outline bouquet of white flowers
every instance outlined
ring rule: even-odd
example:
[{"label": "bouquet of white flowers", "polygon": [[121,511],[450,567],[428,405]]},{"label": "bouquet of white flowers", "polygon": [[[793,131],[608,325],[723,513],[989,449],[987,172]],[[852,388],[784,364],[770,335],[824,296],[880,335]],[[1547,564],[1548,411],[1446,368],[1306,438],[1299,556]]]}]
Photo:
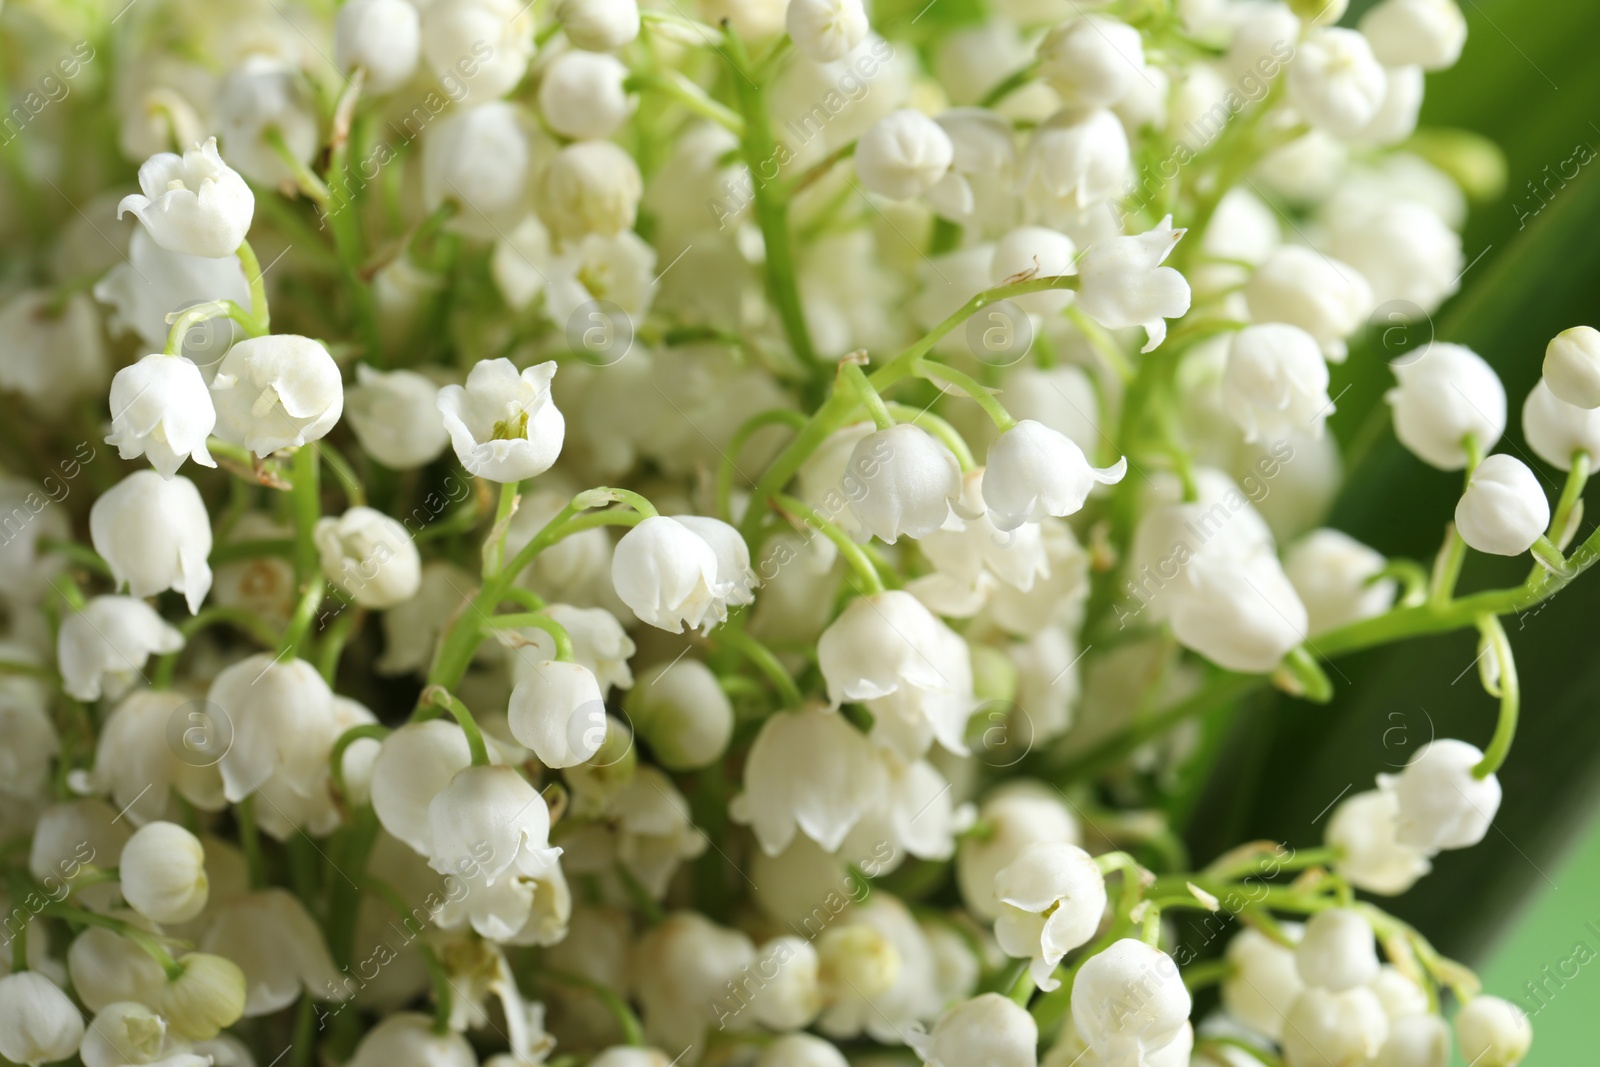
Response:
[{"label": "bouquet of white flowers", "polygon": [[[1417,129],[1426,76],[1457,63],[1468,23],[1451,0],[986,0],[871,12],[858,0],[11,0],[0,21],[13,107],[2,119],[12,241],[0,294],[0,386],[15,403],[0,434],[0,904],[0,1056],[29,1067],[76,1057],[86,1067],[536,1067],[819,1067],[920,1062],[938,1067],[1445,1067],[1454,1046],[1476,1067],[1513,1067],[1530,1048],[1530,1021],[1390,908],[1445,852],[1476,847],[1495,825],[1522,700],[1505,616],[1536,610],[1597,559],[1580,498],[1600,450],[1600,332],[1576,325],[1551,339],[1513,446],[1502,378],[1431,318],[1471,269],[1460,234],[1468,202],[1496,195],[1497,150],[1464,131]],[[1239,788],[1219,757],[1234,709],[1274,689],[1306,707],[1347,688],[1341,657],[1456,630],[1479,635],[1476,671],[1499,725],[1448,723],[1397,761],[1345,766],[1351,782],[1295,840],[1233,839],[1201,856],[1184,838],[1201,792]],[[1461,486],[1432,564],[1381,552],[1335,527],[1342,471],[1389,424],[1405,449]],[[1332,433],[1350,362],[1390,384],[1370,433]],[[1523,581],[1457,590],[1472,554],[1523,558]]]}]

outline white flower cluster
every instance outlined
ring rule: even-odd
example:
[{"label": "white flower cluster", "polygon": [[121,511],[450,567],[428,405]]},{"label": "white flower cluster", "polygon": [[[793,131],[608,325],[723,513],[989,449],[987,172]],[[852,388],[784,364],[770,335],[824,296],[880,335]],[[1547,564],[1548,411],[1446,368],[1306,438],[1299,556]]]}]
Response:
[{"label": "white flower cluster", "polygon": [[[1503,451],[1507,394],[1488,360],[1443,338],[1394,360],[1388,407],[1401,445],[1466,484],[1432,573],[1336,530],[1338,364],[1376,359],[1368,319],[1430,317],[1460,285],[1465,194],[1443,161],[1412,152],[1426,74],[1455,64],[1467,26],[1453,0],[1383,0],[1348,26],[1343,2],[1040,5],[1011,0],[874,26],[861,0],[643,5],[633,0],[359,0],[231,5],[143,0],[95,27],[117,63],[61,130],[28,130],[8,160],[84,196],[83,221],[30,218],[26,271],[50,280],[0,298],[0,388],[21,398],[1,452],[45,465],[0,476],[0,1056],[28,1067],[244,1067],[273,1063],[272,1035],[293,1033],[293,1063],[384,1067],[845,1066],[885,1048],[936,1067],[1181,1067],[1257,1059],[1290,1067],[1444,1067],[1453,1039],[1481,1067],[1513,1067],[1532,1040],[1527,1018],[1370,901],[1409,890],[1441,851],[1478,845],[1494,822],[1521,696],[1502,616],[1554,594],[1597,555],[1573,553],[1581,489],[1600,456],[1600,332],[1579,326],[1554,338],[1522,415],[1528,446],[1569,482],[1552,507],[1545,474]],[[1415,635],[1477,627],[1481,679],[1502,709],[1492,740],[1436,739],[1333,811],[1323,847],[1288,856],[1249,843],[1191,871],[1165,809],[1211,769],[1184,722],[1265,688],[1328,702],[1327,659]],[[1524,587],[1455,596],[1468,550],[1535,561]],[[1187,909],[1241,920],[1221,959],[1200,963],[1166,919]]]}]

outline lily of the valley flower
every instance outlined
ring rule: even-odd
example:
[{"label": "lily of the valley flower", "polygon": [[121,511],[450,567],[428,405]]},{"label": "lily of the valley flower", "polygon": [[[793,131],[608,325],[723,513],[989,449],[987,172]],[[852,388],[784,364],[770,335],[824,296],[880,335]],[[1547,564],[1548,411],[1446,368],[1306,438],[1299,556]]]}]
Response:
[{"label": "lily of the valley flower", "polygon": [[421,562],[416,543],[400,522],[370,507],[352,507],[338,518],[324,517],[317,522],[313,534],[324,575],[362,607],[377,609],[393,607],[414,597],[421,586]]},{"label": "lily of the valley flower", "polygon": [[676,634],[685,628],[710,627],[727,617],[727,604],[741,587],[724,578],[718,549],[688,525],[668,516],[650,516],[631,529],[617,544],[612,563],[612,577],[617,594],[641,621]]},{"label": "lily of the valley flower", "polygon": [[145,454],[162,477],[172,478],[186,457],[203,466],[216,467],[205,442],[215,426],[216,414],[203,376],[194,362],[180,356],[150,354],[118,372],[111,384],[112,434],[105,440],[117,446],[122,459],[133,459]]},{"label": "lily of the valley flower", "polygon": [[1281,440],[1296,432],[1320,436],[1327,417],[1335,409],[1328,396],[1329,370],[1316,339],[1299,328],[1285,324],[1264,324],[1247,327],[1233,336],[1222,382],[1223,403],[1229,417],[1244,431],[1246,441]]},{"label": "lily of the valley flower", "polygon": [[1013,862],[995,875],[995,893],[1002,909],[994,931],[1003,951],[1015,958],[1032,959],[1030,967],[1035,983],[1046,993],[1060,986],[1052,974],[1066,953],[1088,942],[1093,937],[1103,917],[1107,901],[1104,878],[1090,855],[1075,845],[1059,842],[1041,842],[1026,847]]},{"label": "lily of the valley flower", "polygon": [[497,482],[513,482],[532,478],[548,469],[560,454],[565,434],[565,420],[551,397],[550,385],[557,368],[553,360],[526,368],[519,373],[509,359],[479,361],[469,374],[465,386],[448,385],[438,391],[437,405],[458,458],[470,473]]},{"label": "lily of the valley flower", "polygon": [[132,211],[160,246],[172,252],[214,259],[233,255],[244,241],[253,217],[254,197],[246,181],[220,158],[215,137],[201,146],[189,149],[181,157],[172,153],[157,153],[140,166],[139,179],[142,192],[124,197],[118,208],[118,215]]},{"label": "lily of the valley flower", "polygon": [[1471,847],[1483,839],[1501,803],[1502,789],[1495,773],[1479,779],[1473,772],[1484,757],[1479,748],[1458,739],[1442,739],[1426,744],[1398,775],[1379,775],[1378,785],[1398,798],[1397,839],[1403,844],[1431,853],[1441,850]]},{"label": "lily of the valley flower", "polygon": [[82,611],[70,614],[62,621],[57,644],[58,665],[66,692],[77,700],[93,701],[109,691],[115,697],[139,676],[151,654],[167,654],[183,648],[184,637],[143,600],[125,596],[104,596],[91,599]]},{"label": "lily of the valley flower", "polygon": [[1025,523],[1042,521],[1049,516],[1065,517],[1079,512],[1095,484],[1116,484],[1126,475],[1127,465],[1125,457],[1107,469],[1092,468],[1080,447],[1066,436],[1033,420],[1023,420],[1005,432],[990,447],[982,484],[983,498],[994,526],[1001,531],[1011,531]]},{"label": "lily of the valley flower", "polygon": [[940,125],[922,113],[911,109],[902,109],[882,119],[861,137],[854,158],[857,173],[865,190],[893,200],[908,200],[929,191],[946,175],[952,165],[954,150],[950,137]]},{"label": "lily of the valley flower", "polygon": [[280,334],[246,339],[234,345],[222,359],[210,389],[217,414],[216,435],[263,457],[282,449],[304,445],[328,434],[343,411],[343,387],[339,369],[323,344],[302,336]]},{"label": "lily of the valley flower", "polygon": [[1178,271],[1161,265],[1186,231],[1172,229],[1170,215],[1155,228],[1139,235],[1110,238],[1089,247],[1079,261],[1080,286],[1077,306],[1103,326],[1113,330],[1142,325],[1148,336],[1142,352],[1152,351],[1166,339],[1166,319],[1181,317],[1190,309],[1191,294],[1188,282]]},{"label": "lily of the valley flower", "polygon": [[213,581],[207,559],[213,546],[209,514],[195,484],[183,477],[164,478],[154,470],[142,470],[128,476],[97,499],[90,510],[91,540],[96,551],[104,558],[119,589],[126,586],[133,597],[147,597],[170,589],[183,594],[192,614],[197,612]]},{"label": "lily of the valley flower", "polygon": [[1499,453],[1485,458],[1470,475],[1467,487],[1455,510],[1456,529],[1469,547],[1491,554],[1513,556],[1527,552],[1544,533],[1550,521],[1550,505],[1539,479],[1525,463],[1509,454]]}]

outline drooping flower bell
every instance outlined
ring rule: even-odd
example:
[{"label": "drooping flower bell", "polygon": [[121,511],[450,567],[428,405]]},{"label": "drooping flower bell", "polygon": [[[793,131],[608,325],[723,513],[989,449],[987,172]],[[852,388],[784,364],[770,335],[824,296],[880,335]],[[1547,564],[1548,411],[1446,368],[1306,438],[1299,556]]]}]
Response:
[{"label": "drooping flower bell", "polygon": [[1439,850],[1472,847],[1484,838],[1500,804],[1503,790],[1495,774],[1480,778],[1472,773],[1485,756],[1475,745],[1456,739],[1441,739],[1426,744],[1398,775],[1379,775],[1380,787],[1395,794],[1399,803],[1397,840],[1431,854]]},{"label": "drooping flower bell", "polygon": [[1090,246],[1079,260],[1080,287],[1077,305],[1100,325],[1113,330],[1142,325],[1148,336],[1142,352],[1152,351],[1164,341],[1167,332],[1166,319],[1181,317],[1190,309],[1191,293],[1187,280],[1175,269],[1161,265],[1186,231],[1173,229],[1169,216],[1153,229],[1142,234],[1109,238]]},{"label": "drooping flower bell", "polygon": [[728,598],[738,587],[723,580],[717,550],[689,526],[668,516],[650,516],[631,529],[617,544],[612,561],[612,577],[617,594],[641,621],[676,634],[685,628],[710,627],[726,618]]},{"label": "drooping flower bell", "polygon": [[954,149],[950,137],[938,123],[920,112],[903,108],[880,120],[860,138],[854,158],[857,173],[866,191],[894,200],[908,200],[928,192],[943,179],[953,163]]},{"label": "drooping flower bell", "polygon": [[927,432],[909,423],[903,423],[865,435],[853,448],[847,467],[859,481],[859,490],[846,497],[861,540],[874,536],[893,544],[902,536],[922,538],[943,526],[961,495],[962,483],[959,463],[947,447]]},{"label": "drooping flower bell", "polygon": [[198,367],[186,357],[151,354],[120,370],[112,380],[110,395],[112,430],[106,442],[117,446],[122,459],[133,459],[144,454],[163,477],[171,479],[187,457],[206,467],[216,467],[207,447],[207,439],[216,424],[216,413],[204,378]]},{"label": "drooping flower bell", "polygon": [[172,252],[215,259],[234,255],[244,241],[253,217],[254,197],[246,181],[220,158],[215,137],[181,155],[160,152],[141,165],[139,172],[140,194],[130,194],[120,202],[117,215],[132,211],[160,246]]},{"label": "drooping flower bell", "polygon": [[1109,468],[1092,468],[1081,448],[1068,437],[1034,420],[1022,420],[1003,433],[989,448],[981,489],[991,523],[1000,531],[1012,531],[1025,523],[1042,521],[1049,516],[1066,517],[1079,512],[1095,485],[1117,484],[1126,474],[1127,466],[1125,457]]},{"label": "drooping flower bell", "polygon": [[1511,455],[1499,453],[1486,457],[1471,474],[1466,490],[1455,508],[1456,528],[1467,545],[1482,552],[1498,555],[1515,556],[1527,552],[1544,532],[1550,521],[1550,505],[1538,478],[1526,464]]},{"label": "drooping flower bell", "polygon": [[1071,1005],[1073,1022],[1080,1036],[1105,1062],[1140,1064],[1179,1038],[1187,1023],[1192,1002],[1174,961],[1167,954],[1136,939],[1123,938],[1081,963],[1072,988]]},{"label": "drooping flower bell", "polygon": [[57,662],[65,691],[76,699],[89,702],[100,698],[104,692],[117,697],[139,676],[151,654],[168,654],[183,648],[184,637],[143,600],[124,596],[104,596],[92,598],[82,609],[63,618],[57,640]]},{"label": "drooping flower bell", "polygon": [[1486,452],[1497,443],[1506,426],[1506,395],[1502,383],[1489,364],[1474,352],[1462,345],[1434,342],[1413,360],[1394,367],[1398,385],[1385,395],[1393,413],[1395,433],[1403,445],[1428,464],[1445,471],[1465,469],[1469,458],[1463,442],[1470,433],[1479,447]]},{"label": "drooping flower bell", "polygon": [[1107,899],[1104,878],[1090,855],[1078,846],[1062,842],[1041,842],[1026,847],[1013,862],[995,875],[995,892],[1002,909],[994,931],[1002,950],[1014,958],[1030,958],[1034,982],[1047,993],[1060,985],[1052,974],[1066,953],[1090,941],[1104,916]]},{"label": "drooping flower bell", "polygon": [[118,589],[126,586],[133,597],[151,596],[170,589],[183,594],[192,613],[197,613],[212,584],[212,573],[207,561],[212,547],[210,519],[198,490],[192,482],[182,477],[164,478],[154,470],[142,470],[131,474],[100,496],[90,509],[91,540],[96,551],[106,560]]},{"label": "drooping flower bell", "polygon": [[551,396],[551,382],[558,368],[552,360],[518,371],[508,358],[479,361],[469,373],[465,386],[447,385],[439,390],[436,402],[458,458],[469,473],[500,483],[530,479],[546,471],[559,456],[565,437],[565,421]]},{"label": "drooping flower bell", "polygon": [[249,338],[234,345],[223,358],[210,387],[217,414],[216,435],[263,458],[281,449],[304,445],[328,434],[343,411],[343,388],[339,368],[322,343],[306,337],[280,334]]}]

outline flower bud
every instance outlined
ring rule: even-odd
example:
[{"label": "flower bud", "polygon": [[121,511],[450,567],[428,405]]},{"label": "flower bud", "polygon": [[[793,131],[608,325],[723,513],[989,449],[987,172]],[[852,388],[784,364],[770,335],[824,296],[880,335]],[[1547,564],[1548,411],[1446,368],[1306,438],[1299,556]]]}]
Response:
[{"label": "flower bud", "polygon": [[836,1047],[826,1040],[804,1032],[786,1033],[765,1046],[756,1062],[756,1067],[849,1067],[848,1062]]},{"label": "flower bud", "polygon": [[1562,471],[1569,471],[1578,452],[1587,455],[1591,466],[1600,458],[1600,409],[1586,409],[1561,400],[1555,395],[1547,379],[1542,379],[1528,394],[1522,410],[1522,427],[1529,445],[1540,458]]},{"label": "flower bud", "polygon": [[243,242],[253,219],[254,197],[246,181],[220,158],[215,137],[181,155],[159,152],[140,166],[139,178],[142,194],[129,194],[118,206],[118,217],[131,210],[161,248],[180,254],[210,258],[232,257]]},{"label": "flower bud", "polygon": [[1379,969],[1379,974],[1367,985],[1378,997],[1390,1019],[1394,1020],[1431,1012],[1428,995],[1418,980],[1391,964],[1382,964]]},{"label": "flower bud", "polygon": [[648,743],[661,766],[673,771],[687,771],[709,766],[725,753],[734,729],[734,711],[715,674],[699,660],[682,657],[668,664],[653,666],[640,674],[624,705],[638,735]]},{"label": "flower bud", "polygon": [[468,96],[488,100],[505,95],[522,81],[535,50],[534,15],[526,5],[512,0],[452,0],[443,4],[421,4],[421,49],[431,69],[457,102]]},{"label": "flower bud", "polygon": [[1001,905],[994,933],[1003,951],[1015,958],[1031,958],[1033,979],[1041,991],[1050,992],[1060,985],[1052,974],[1066,953],[1088,942],[1098,929],[1106,907],[1105,879],[1088,853],[1075,845],[1058,842],[1041,842],[1027,846],[1013,862],[995,875],[995,894]]},{"label": "flower bud", "polygon": [[1140,31],[1117,19],[1098,15],[1086,15],[1057,25],[1045,37],[1038,49],[1040,74],[1056,89],[1065,105],[1080,108],[1107,108],[1116,104],[1135,89],[1144,72],[1145,60]]},{"label": "flower bud", "polygon": [[23,971],[0,978],[0,1055],[15,1063],[36,1067],[41,1064],[66,1059],[74,1055],[84,1037],[84,1023],[79,1010],[59,987],[47,977],[34,971]]},{"label": "flower bud", "polygon": [[1502,790],[1496,774],[1479,779],[1472,771],[1485,757],[1477,747],[1458,739],[1442,739],[1426,744],[1398,775],[1379,775],[1379,787],[1394,793],[1399,803],[1397,841],[1430,854],[1445,849],[1465,848],[1476,844],[1483,839],[1501,803]]},{"label": "flower bud", "polygon": [[1589,326],[1576,326],[1563,331],[1549,342],[1543,364],[1543,382],[1559,400],[1583,409],[1600,408],[1600,332]]},{"label": "flower bud", "polygon": [[1069,109],[1058,112],[1036,128],[1023,154],[1018,187],[1051,204],[1074,212],[1102,203],[1122,194],[1131,169],[1131,155],[1126,133],[1116,114],[1104,109],[1081,111]]},{"label": "flower bud", "polygon": [[952,505],[960,499],[962,483],[959,461],[942,442],[909,422],[871,433],[859,441],[851,453],[848,469],[858,475],[862,489],[847,500],[850,512],[863,539],[873,536],[893,545],[901,535],[922,538],[937,530],[950,518]]},{"label": "flower bud", "polygon": [[990,520],[999,531],[1011,531],[1028,522],[1038,523],[1050,516],[1065,517],[1080,511],[1095,484],[1116,484],[1125,476],[1127,468],[1125,457],[1109,468],[1092,468],[1080,447],[1068,437],[1033,420],[1022,420],[1006,431],[989,448],[981,489]]},{"label": "flower bud", "polygon": [[142,600],[120,596],[105,596],[92,598],[83,609],[63,619],[57,642],[57,661],[65,691],[76,699],[89,702],[100,698],[106,691],[118,696],[142,671],[151,654],[169,654],[182,648],[185,642],[180,632],[166,623],[157,612]]},{"label": "flower bud", "polygon": [[122,895],[129,905],[145,917],[162,924],[184,923],[198,916],[205,906],[209,895],[209,884],[205,869],[205,852],[199,840],[187,830],[172,822],[150,822],[137,830],[122,849],[119,868]]},{"label": "flower bud", "polygon": [[[1070,237],[1055,230],[1040,226],[1023,226],[1008,232],[995,246],[990,275],[993,284],[998,285],[1022,275],[1045,278],[1076,274],[1076,246]],[[1058,313],[1073,301],[1075,295],[1070,289],[1025,294],[1011,298],[1011,302],[1026,312],[1036,315],[1050,315]],[[1050,403],[1050,397],[1042,397],[1045,404]]]},{"label": "flower bud", "polygon": [[1307,432],[1320,437],[1326,418],[1335,409],[1328,396],[1329,371],[1316,338],[1289,324],[1265,324],[1246,327],[1232,337],[1222,383],[1222,401],[1227,414],[1244,432],[1247,443],[1261,439],[1280,440],[1295,432]]},{"label": "flower bud", "polygon": [[798,53],[814,63],[828,63],[843,58],[865,39],[870,29],[868,18],[861,0],[790,0],[785,11],[785,25]]},{"label": "flower bud", "polygon": [[217,413],[216,435],[263,458],[274,452],[318,440],[332,429],[343,410],[343,388],[339,368],[321,342],[295,335],[279,334],[246,339],[234,345],[223,359],[210,388]]},{"label": "flower bud", "polygon": [[546,767],[563,768],[583,763],[594,757],[605,740],[607,723],[604,699],[594,673],[580,663],[545,660],[535,664],[527,677],[517,683],[510,697],[508,722],[513,738],[530,749]]},{"label": "flower bud", "polygon": [[642,622],[676,633],[703,625],[708,629],[726,617],[726,598],[731,589],[720,581],[718,556],[712,545],[686,525],[668,516],[651,516],[634,527],[617,543],[612,562],[612,577],[616,592]]},{"label": "flower bud", "polygon": [[1394,368],[1399,384],[1385,395],[1393,410],[1395,431],[1402,444],[1428,464],[1442,470],[1458,470],[1466,467],[1468,458],[1463,442],[1469,433],[1475,437],[1478,447],[1487,453],[1498,442],[1506,424],[1506,398],[1503,385],[1491,367],[1473,351],[1461,345],[1434,342],[1412,361]]},{"label": "flower bud", "polygon": [[1389,1034],[1389,1021],[1376,995],[1369,989],[1358,987],[1340,992],[1319,988],[1308,988],[1301,993],[1287,1017],[1283,1038],[1284,1059],[1293,1067],[1334,1067],[1369,1063],[1382,1047]]},{"label": "flower bud", "polygon": [[349,1062],[351,1067],[478,1067],[477,1055],[463,1035],[452,1030],[441,1034],[434,1031],[432,1017],[414,1012],[398,1012],[384,1017],[363,1035]]},{"label": "flower bud", "polygon": [[390,93],[411,79],[418,64],[421,47],[420,23],[417,8],[406,0],[348,0],[338,9],[333,36],[335,62],[342,71],[353,72],[357,67],[366,71],[365,91],[378,95]]},{"label": "flower bud", "polygon": [[380,371],[363,362],[356,367],[357,384],[345,391],[345,416],[363,450],[380,463],[396,470],[408,470],[423,466],[437,458],[451,440],[436,401],[439,389],[431,380],[416,372],[407,370]]},{"label": "flower bud", "polygon": [[143,598],[171,589],[183,594],[192,614],[197,612],[212,584],[212,573],[207,561],[213,544],[209,517],[198,489],[185,477],[164,478],[154,470],[136,471],[98,497],[89,511],[92,547],[106,560],[118,590],[126,586],[132,597]]},{"label": "flower bud", "polygon": [[323,574],[358,605],[372,609],[390,608],[417,595],[421,582],[421,564],[419,551],[409,533],[400,522],[370,507],[351,507],[338,518],[326,517],[319,519],[314,528],[313,538],[318,550]]},{"label": "flower bud", "polygon": [[928,192],[947,174],[953,162],[954,148],[948,133],[936,122],[920,112],[908,108],[899,110],[882,119],[860,137],[854,158],[858,176],[867,191],[892,200],[908,200]]},{"label": "flower bud", "polygon": [[614,51],[633,41],[638,35],[640,28],[640,15],[636,0],[561,0],[556,10],[556,15],[568,39],[575,47],[596,52]]},{"label": "flower bud", "polygon": [[1329,252],[1359,270],[1372,288],[1373,298],[1380,305],[1397,302],[1414,305],[1425,314],[1432,314],[1448,296],[1457,291],[1465,263],[1459,235],[1443,222],[1433,209],[1415,201],[1397,200],[1376,208],[1352,212],[1332,222]]},{"label": "flower bud", "polygon": [[[755,992],[750,1005],[758,1023],[780,1033],[804,1028],[814,1020],[822,1007],[819,953],[811,942],[801,937],[786,935],[767,942],[758,949],[755,969],[764,982]],[[805,1057],[796,1049],[797,1062],[805,1063]],[[829,1049],[826,1043],[811,1039]]]},{"label": "flower bud", "polygon": [[864,923],[848,923],[830,926],[817,940],[821,981],[825,994],[846,995],[846,991],[867,999],[877,997],[894,986],[901,974],[903,961],[893,941],[877,927]]},{"label": "flower bud", "polygon": [[1389,1035],[1375,1059],[1371,1060],[1371,1067],[1448,1067],[1450,1062],[1451,1042],[1449,1029],[1443,1019],[1434,1014],[1414,1014],[1391,1019]]},{"label": "flower bud", "polygon": [[1295,951],[1280,944],[1259,931],[1248,927],[1240,930],[1229,942],[1225,955],[1231,969],[1221,986],[1222,1002],[1228,1013],[1246,1025],[1275,1041],[1282,1040],[1285,1019],[1304,987],[1296,963]]},{"label": "flower bud", "polygon": [[237,964],[222,956],[193,951],[177,960],[182,972],[175,977],[169,977],[158,995],[155,1007],[168,1021],[174,1034],[188,1040],[203,1041],[212,1039],[223,1029],[234,1024],[242,1016],[246,1000],[246,983],[244,973]]},{"label": "flower bud", "polygon": [[1351,908],[1340,907],[1320,911],[1309,920],[1295,952],[1296,967],[1302,980],[1309,986],[1340,992],[1366,985],[1379,974],[1375,935],[1370,923],[1358,912]]},{"label": "flower bud", "polygon": [[1356,331],[1373,309],[1374,301],[1370,285],[1358,270],[1300,245],[1286,245],[1277,249],[1259,266],[1246,286],[1245,295],[1251,316],[1258,322],[1281,322],[1300,327],[1316,339],[1329,359],[1342,363],[1347,351],[1346,339]]},{"label": "flower bud", "polygon": [[1311,124],[1344,139],[1356,138],[1379,113],[1387,90],[1387,76],[1364,36],[1352,29],[1324,28],[1311,31],[1301,42],[1288,71],[1289,99]]},{"label": "flower bud", "polygon": [[623,148],[607,140],[572,143],[561,149],[545,168],[538,183],[537,196],[538,215],[558,242],[582,239],[591,234],[613,236],[633,229],[644,185],[637,164]]},{"label": "flower bud", "polygon": [[216,467],[205,442],[215,426],[216,414],[204,378],[195,364],[184,357],[152,354],[119,371],[112,381],[110,397],[112,432],[106,442],[116,445],[123,460],[147,455],[153,467],[165,478],[172,478],[186,457],[203,466]]},{"label": "flower bud", "polygon": [[1467,34],[1466,20],[1454,0],[1385,0],[1365,13],[1360,22],[1360,31],[1370,41],[1372,50],[1380,62],[1390,67],[1416,65],[1428,70],[1441,70],[1454,65],[1461,53]]},{"label": "flower bud", "polygon": [[1289,548],[1284,557],[1284,570],[1307,611],[1309,637],[1383,613],[1392,605],[1397,590],[1393,579],[1373,580],[1384,568],[1387,561],[1383,555],[1338,530],[1322,528],[1305,535]]},{"label": "flower bud", "polygon": [[1357,889],[1376,894],[1392,896],[1404,893],[1432,868],[1425,852],[1398,842],[1398,800],[1390,790],[1370,790],[1347,797],[1334,811],[1326,831],[1326,844],[1341,854],[1334,864],[1335,869]]},{"label": "flower bud", "polygon": [[1269,550],[1257,550],[1240,559],[1209,553],[1192,558],[1183,571],[1184,582],[1173,588],[1169,608],[1173,634],[1184,645],[1227,669],[1255,673],[1272,671],[1287,653],[1305,640],[1308,624],[1307,611],[1278,561]]},{"label": "flower bud", "polygon": [[[515,226],[527,212],[531,177],[534,173],[532,132],[523,113],[507,102],[492,100],[449,113],[428,129],[423,143],[422,188],[423,204],[430,212],[451,201],[459,206],[451,222],[452,228],[475,238],[490,240]],[[458,5],[446,4],[438,9],[451,9]]]},{"label": "flower bud", "polygon": [[986,993],[952,1006],[941,1014],[927,1035],[912,1034],[910,1044],[929,1067],[966,1067],[980,1063],[990,1067],[1037,1067],[1038,1027],[1027,1010],[1001,994]]},{"label": "flower bud", "polygon": [[559,55],[545,70],[538,91],[539,108],[548,126],[564,136],[584,141],[607,138],[628,119],[634,102],[624,87],[629,74],[627,67],[612,55],[574,50]]},{"label": "flower bud", "polygon": [[1105,1062],[1146,1062],[1146,1057],[1177,1039],[1187,1023],[1192,1001],[1173,960],[1163,952],[1136,939],[1124,938],[1081,963],[1075,979],[1071,999],[1072,1020],[1080,1036]]},{"label": "flower bud", "polygon": [[1475,468],[1468,481],[1468,485],[1455,510],[1456,527],[1463,540],[1472,548],[1490,554],[1514,556],[1527,552],[1544,532],[1550,521],[1550,505],[1538,478],[1523,462],[1508,454],[1496,454],[1487,457]]},{"label": "flower bud", "polygon": [[1141,352],[1151,352],[1166,338],[1166,319],[1181,317],[1190,309],[1191,293],[1188,282],[1177,270],[1161,265],[1186,231],[1172,229],[1170,215],[1144,234],[1110,238],[1091,245],[1079,260],[1080,286],[1077,305],[1099,324],[1111,330],[1142,326],[1148,338]]},{"label": "flower bud", "polygon": [[1485,995],[1472,998],[1461,1009],[1455,1019],[1455,1031],[1461,1054],[1469,1063],[1482,1067],[1514,1067],[1525,1057],[1532,1043],[1532,1029],[1526,1013],[1517,1005],[1498,997]]}]

